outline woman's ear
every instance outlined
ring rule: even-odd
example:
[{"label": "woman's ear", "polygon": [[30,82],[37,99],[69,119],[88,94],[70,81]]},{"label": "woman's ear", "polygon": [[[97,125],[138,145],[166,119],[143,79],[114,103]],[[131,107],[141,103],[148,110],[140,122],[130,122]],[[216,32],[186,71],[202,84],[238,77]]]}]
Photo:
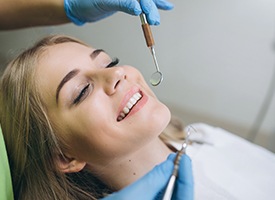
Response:
[{"label": "woman's ear", "polygon": [[70,158],[64,155],[59,155],[57,159],[57,164],[60,171],[64,173],[73,173],[81,171],[86,165],[86,162],[82,161],[80,161],[74,158]]}]

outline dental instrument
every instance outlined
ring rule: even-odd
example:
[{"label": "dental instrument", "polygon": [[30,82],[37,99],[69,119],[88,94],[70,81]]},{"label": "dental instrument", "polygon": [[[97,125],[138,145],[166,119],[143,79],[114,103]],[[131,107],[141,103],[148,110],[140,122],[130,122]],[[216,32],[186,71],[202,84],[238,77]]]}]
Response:
[{"label": "dental instrument", "polygon": [[147,21],[146,17],[144,13],[141,13],[140,15],[140,19],[142,24],[142,28],[146,42],[148,48],[149,47],[151,53],[153,57],[154,63],[156,68],[156,72],[155,72],[151,75],[150,82],[152,86],[156,86],[160,84],[163,80],[163,75],[159,68],[158,63],[156,57],[154,46],[154,41],[150,27]]},{"label": "dental instrument", "polygon": [[178,151],[177,155],[174,161],[174,167],[173,172],[170,178],[164,194],[163,199],[164,200],[171,200],[174,190],[175,183],[178,175],[179,166],[180,162],[181,156],[186,153],[186,150],[189,143],[189,137],[191,133],[190,130],[191,127],[194,131],[195,129],[191,126],[189,126],[188,129],[186,138],[183,143],[180,151]]}]

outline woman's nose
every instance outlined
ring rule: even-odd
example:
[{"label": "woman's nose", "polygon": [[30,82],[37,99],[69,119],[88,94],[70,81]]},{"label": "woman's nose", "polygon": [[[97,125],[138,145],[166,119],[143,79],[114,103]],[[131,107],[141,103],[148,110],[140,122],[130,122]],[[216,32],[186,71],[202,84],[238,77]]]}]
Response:
[{"label": "woman's nose", "polygon": [[106,68],[104,69],[102,73],[103,87],[106,94],[111,95],[115,93],[120,84],[122,84],[123,80],[127,79],[126,78],[126,74],[124,68],[122,67],[116,66],[118,67]]}]

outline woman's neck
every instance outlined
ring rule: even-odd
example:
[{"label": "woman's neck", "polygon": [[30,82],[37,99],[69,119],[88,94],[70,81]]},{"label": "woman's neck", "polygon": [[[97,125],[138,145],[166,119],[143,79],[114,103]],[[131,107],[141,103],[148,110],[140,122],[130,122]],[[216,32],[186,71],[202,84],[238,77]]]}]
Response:
[{"label": "woman's neck", "polygon": [[143,176],[157,165],[164,161],[168,156],[172,152],[158,137],[157,139],[149,143],[145,146],[139,150],[118,160],[114,160],[110,162],[105,166],[101,166],[100,172],[98,172],[99,176],[98,178],[113,189],[118,190],[132,183]]}]

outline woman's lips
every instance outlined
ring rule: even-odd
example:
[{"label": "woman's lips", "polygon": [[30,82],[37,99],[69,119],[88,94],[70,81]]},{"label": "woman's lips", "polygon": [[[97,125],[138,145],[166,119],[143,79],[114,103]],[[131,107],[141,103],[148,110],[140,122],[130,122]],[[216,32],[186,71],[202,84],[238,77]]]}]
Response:
[{"label": "woman's lips", "polygon": [[142,93],[139,89],[135,88],[131,90],[126,94],[120,107],[120,110],[117,119],[118,122],[123,120],[127,117],[131,116],[132,115],[141,109],[146,102],[147,102],[148,98],[145,94]]}]

